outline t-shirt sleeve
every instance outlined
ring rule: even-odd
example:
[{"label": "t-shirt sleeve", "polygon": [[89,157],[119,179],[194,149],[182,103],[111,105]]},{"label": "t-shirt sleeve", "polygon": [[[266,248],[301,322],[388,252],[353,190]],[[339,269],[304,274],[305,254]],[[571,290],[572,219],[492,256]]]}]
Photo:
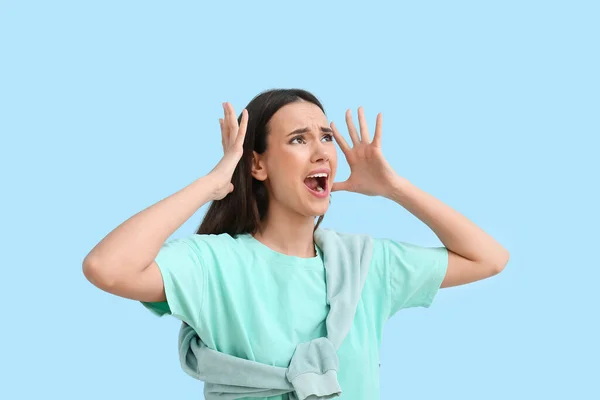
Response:
[{"label": "t-shirt sleeve", "polygon": [[415,307],[429,307],[432,303],[434,298],[439,290],[447,270],[448,260],[448,250],[444,247],[425,247],[403,242],[399,242],[388,239],[378,239],[388,280],[390,317],[401,309]]},{"label": "t-shirt sleeve", "polygon": [[140,302],[156,316],[171,315],[185,322],[192,327],[197,327],[202,307],[206,281],[206,272],[197,243],[192,237],[170,240],[162,246],[155,260],[161,273],[166,295],[166,302]]}]

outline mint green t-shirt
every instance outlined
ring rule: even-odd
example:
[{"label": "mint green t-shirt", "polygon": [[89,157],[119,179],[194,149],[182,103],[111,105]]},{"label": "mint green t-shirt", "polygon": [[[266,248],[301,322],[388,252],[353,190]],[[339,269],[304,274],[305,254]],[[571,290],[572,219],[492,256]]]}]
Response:
[{"label": "mint green t-shirt", "polygon": [[[209,348],[235,356],[279,367],[288,367],[296,346],[327,334],[325,321],[329,310],[326,299],[326,276],[321,251],[317,248],[317,256],[312,258],[289,256],[272,250],[248,234],[232,237],[226,234],[214,235],[194,235],[183,238],[171,240],[163,245],[156,259],[163,278],[167,302],[141,303],[158,316],[169,314],[191,326]],[[386,239],[374,239],[372,260],[351,329],[338,350],[339,365],[338,380],[342,390],[341,399],[348,400],[379,399],[379,350],[385,322],[400,309],[412,307],[429,307],[439,289],[447,269],[448,255],[446,247],[424,247]],[[286,394],[268,398],[272,400],[288,400]]]}]

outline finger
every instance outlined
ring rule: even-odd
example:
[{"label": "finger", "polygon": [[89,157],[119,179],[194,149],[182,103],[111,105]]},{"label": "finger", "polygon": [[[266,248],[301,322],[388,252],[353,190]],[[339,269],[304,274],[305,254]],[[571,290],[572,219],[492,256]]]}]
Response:
[{"label": "finger", "polygon": [[229,112],[227,103],[226,102],[222,104],[224,112],[223,123],[224,136],[225,142],[226,144],[230,143],[231,138],[229,118]]},{"label": "finger", "polygon": [[227,149],[226,148],[227,138],[224,127],[224,122],[222,118],[219,118],[219,122],[221,133],[222,142],[223,150]]},{"label": "finger", "polygon": [[340,148],[345,155],[352,149],[350,147],[344,138],[337,129],[333,121],[332,123],[331,121],[330,126],[333,131],[333,135]]},{"label": "finger", "polygon": [[348,191],[350,187],[350,186],[347,180],[343,182],[334,182],[331,189],[332,192],[339,191]]},{"label": "finger", "polygon": [[346,112],[346,121],[348,128],[349,134],[353,143],[354,146],[358,145],[360,141],[358,135],[358,134],[352,120],[352,115],[350,110],[348,109]]},{"label": "finger", "polygon": [[242,115],[239,128],[237,133],[236,142],[236,146],[243,148],[244,141],[246,134],[249,116],[248,117],[248,112],[245,108],[242,112]]},{"label": "finger", "polygon": [[372,144],[377,147],[381,147],[382,124],[382,112],[377,115],[375,132]]},{"label": "finger", "polygon": [[360,133],[361,141],[368,143],[372,142],[371,141],[370,136],[368,129],[368,125],[364,114],[364,110],[362,106],[358,108],[358,116],[360,129]]},{"label": "finger", "polygon": [[237,120],[235,114],[234,108],[233,107],[230,103],[226,103],[227,117],[227,124],[229,129],[229,133],[230,143],[234,143],[238,128]]}]

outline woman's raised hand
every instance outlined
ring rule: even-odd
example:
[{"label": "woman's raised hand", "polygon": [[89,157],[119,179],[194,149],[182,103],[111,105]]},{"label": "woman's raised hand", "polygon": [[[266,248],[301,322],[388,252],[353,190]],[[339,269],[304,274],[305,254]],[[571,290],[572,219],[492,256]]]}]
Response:
[{"label": "woman's raised hand", "polygon": [[223,157],[208,175],[214,183],[214,191],[213,200],[221,200],[234,190],[231,180],[233,173],[243,154],[243,147],[248,121],[248,113],[246,109],[243,110],[241,120],[239,126],[233,106],[229,103],[223,103],[224,117],[219,119],[222,139],[223,153]]},{"label": "woman's raised hand", "polygon": [[382,123],[382,116],[380,112],[377,116],[375,132],[372,141],[368,128],[363,108],[359,107],[358,112],[360,135],[353,122],[350,110],[346,111],[346,121],[353,146],[351,147],[337,129],[336,125],[332,121],[331,126],[335,138],[347,160],[351,171],[349,178],[343,182],[333,182],[332,191],[344,190],[372,196],[380,196],[389,197],[396,181],[400,178],[384,157],[381,149]]}]

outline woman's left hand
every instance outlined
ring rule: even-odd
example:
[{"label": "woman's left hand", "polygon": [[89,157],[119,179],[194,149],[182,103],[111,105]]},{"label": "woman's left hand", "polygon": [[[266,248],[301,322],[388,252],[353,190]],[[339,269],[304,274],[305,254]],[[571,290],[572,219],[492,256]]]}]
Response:
[{"label": "woman's left hand", "polygon": [[346,113],[346,121],[353,146],[351,148],[339,132],[332,121],[330,125],[333,131],[335,139],[345,156],[351,171],[349,178],[343,182],[333,182],[332,191],[349,191],[371,196],[381,196],[388,197],[392,189],[392,185],[399,177],[382,155],[381,144],[382,116],[380,112],[377,116],[375,132],[372,142],[369,133],[363,108],[359,106],[358,113],[360,132],[360,137],[353,123],[350,109]]}]

